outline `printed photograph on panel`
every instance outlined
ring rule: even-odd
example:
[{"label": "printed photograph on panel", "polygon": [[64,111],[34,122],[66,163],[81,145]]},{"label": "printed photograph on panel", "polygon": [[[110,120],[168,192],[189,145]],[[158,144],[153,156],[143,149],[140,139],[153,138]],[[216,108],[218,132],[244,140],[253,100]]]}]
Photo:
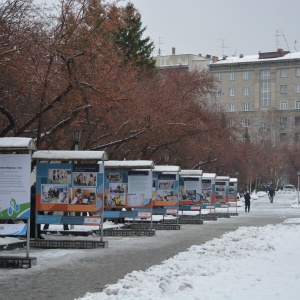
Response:
[{"label": "printed photograph on panel", "polygon": [[96,205],[96,189],[94,188],[72,188],[72,195],[71,199],[70,204],[75,205]]},{"label": "printed photograph on panel", "polygon": [[188,200],[195,201],[196,199],[196,190],[183,190],[182,193],[182,200]]},{"label": "printed photograph on panel", "polygon": [[41,187],[41,203],[46,203],[67,204],[69,199],[68,186],[66,185],[60,185],[46,184],[42,184]]},{"label": "printed photograph on panel", "polygon": [[109,183],[109,192],[112,193],[128,193],[128,184],[118,183]]},{"label": "printed photograph on panel", "polygon": [[122,174],[120,173],[108,173],[107,176],[107,181],[110,182],[122,182]]},{"label": "printed photograph on panel", "polygon": [[96,186],[97,173],[79,172],[73,172],[73,186]]},{"label": "printed photograph on panel", "polygon": [[48,182],[53,183],[61,183],[70,184],[71,182],[71,170],[69,169],[49,169],[48,172]]},{"label": "printed photograph on panel", "polygon": [[174,191],[172,190],[157,190],[156,193],[156,199],[154,200],[159,201],[173,201],[174,199]]},{"label": "printed photograph on panel", "polygon": [[120,206],[126,206],[126,195],[122,194],[110,194],[105,196],[104,205],[107,206],[113,207]]}]

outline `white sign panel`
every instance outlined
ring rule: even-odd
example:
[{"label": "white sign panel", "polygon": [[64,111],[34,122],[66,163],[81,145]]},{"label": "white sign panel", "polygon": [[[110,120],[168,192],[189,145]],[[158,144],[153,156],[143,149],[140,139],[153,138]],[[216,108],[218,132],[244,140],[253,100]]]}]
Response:
[{"label": "white sign panel", "polygon": [[28,154],[1,154],[0,157],[0,218],[29,218],[30,214],[30,186],[31,156]]}]

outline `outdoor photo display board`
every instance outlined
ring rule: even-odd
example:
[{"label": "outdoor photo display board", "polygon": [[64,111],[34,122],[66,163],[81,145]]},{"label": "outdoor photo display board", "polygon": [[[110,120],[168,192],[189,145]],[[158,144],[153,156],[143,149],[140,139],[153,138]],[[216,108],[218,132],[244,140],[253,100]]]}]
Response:
[{"label": "outdoor photo display board", "polygon": [[0,218],[16,218],[25,219],[30,217],[30,182],[31,160],[31,154],[0,154]]},{"label": "outdoor photo display board", "polygon": [[237,182],[229,182],[229,186],[228,201],[231,202],[236,202],[237,200]]},{"label": "outdoor photo display board", "polygon": [[152,201],[151,197],[152,193],[152,171],[145,170],[141,171],[135,170],[106,170],[105,173],[105,200],[104,204],[105,208],[121,208],[148,207],[152,207]]},{"label": "outdoor photo display board", "polygon": [[215,185],[216,202],[228,202],[228,191],[229,183],[228,181],[216,180]]},{"label": "outdoor photo display board", "polygon": [[187,205],[200,204],[201,200],[200,196],[202,188],[201,185],[201,177],[199,176],[197,177],[181,177],[179,178],[180,190],[180,205]]},{"label": "outdoor photo display board", "polygon": [[202,197],[201,201],[205,203],[209,203],[214,202],[213,187],[213,180],[211,179],[202,179]]},{"label": "outdoor photo display board", "polygon": [[104,173],[99,164],[53,164],[39,163],[37,166],[37,180],[36,184],[37,194],[37,211],[53,211],[76,212],[100,212],[104,210],[103,199],[103,187]]},{"label": "outdoor photo display board", "polygon": [[179,184],[178,175],[174,174],[169,174],[153,173],[153,192],[154,206],[178,206],[179,204]]}]

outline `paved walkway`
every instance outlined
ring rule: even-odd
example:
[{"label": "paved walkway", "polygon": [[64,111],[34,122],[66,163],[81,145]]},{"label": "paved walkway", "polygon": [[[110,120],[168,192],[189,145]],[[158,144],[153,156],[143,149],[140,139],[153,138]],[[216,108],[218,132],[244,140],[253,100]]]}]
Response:
[{"label": "paved walkway", "polygon": [[[295,200],[298,194],[281,194],[277,193],[272,205],[266,196],[252,202],[250,213],[244,213],[244,206],[238,209],[239,215],[231,218],[220,218],[216,221],[205,221],[203,225],[181,225],[181,230],[171,231],[156,231],[155,237],[103,237],[109,242],[108,248],[87,250],[31,249],[31,256],[36,256],[38,265],[30,269],[0,269],[0,299],[29,300],[51,299],[72,300],[83,296],[88,292],[100,292],[106,284],[111,284],[116,282],[127,274],[135,270],[144,270],[187,249],[193,245],[199,245],[214,238],[218,238],[226,232],[235,230],[241,226],[263,226],[269,224],[275,224],[283,222],[286,218],[300,217],[300,210],[289,208]],[[15,250],[8,253],[15,256],[20,252]]]}]

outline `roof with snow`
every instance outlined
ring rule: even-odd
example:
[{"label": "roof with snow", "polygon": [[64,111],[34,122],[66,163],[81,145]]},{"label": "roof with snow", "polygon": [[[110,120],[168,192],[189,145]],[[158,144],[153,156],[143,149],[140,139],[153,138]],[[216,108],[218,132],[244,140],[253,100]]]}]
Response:
[{"label": "roof with snow", "polygon": [[21,149],[36,150],[36,146],[35,142],[32,138],[20,137],[1,137],[0,140],[0,149],[6,149],[4,150],[15,149]]},{"label": "roof with snow", "polygon": [[181,176],[202,176],[203,172],[202,170],[181,170],[179,174]]},{"label": "roof with snow", "polygon": [[300,52],[290,53],[287,52],[289,51],[279,51],[282,49],[279,49],[278,52],[274,52],[260,53],[256,55],[242,55],[235,57],[227,57],[221,58],[217,61],[210,64],[211,65],[231,64],[234,63],[242,63],[257,62],[278,61],[287,60],[300,59]]},{"label": "roof with snow", "polygon": [[105,151],[79,151],[59,150],[39,150],[41,151],[37,151],[32,155],[32,159],[48,161],[69,161],[84,160],[88,161],[89,160],[95,160],[97,161],[102,160],[106,160],[108,159],[107,155]]},{"label": "roof with snow", "polygon": [[154,162],[149,160],[125,160],[119,161],[109,160],[111,161],[106,161],[104,164],[104,168],[107,169],[153,169],[154,167]]}]

